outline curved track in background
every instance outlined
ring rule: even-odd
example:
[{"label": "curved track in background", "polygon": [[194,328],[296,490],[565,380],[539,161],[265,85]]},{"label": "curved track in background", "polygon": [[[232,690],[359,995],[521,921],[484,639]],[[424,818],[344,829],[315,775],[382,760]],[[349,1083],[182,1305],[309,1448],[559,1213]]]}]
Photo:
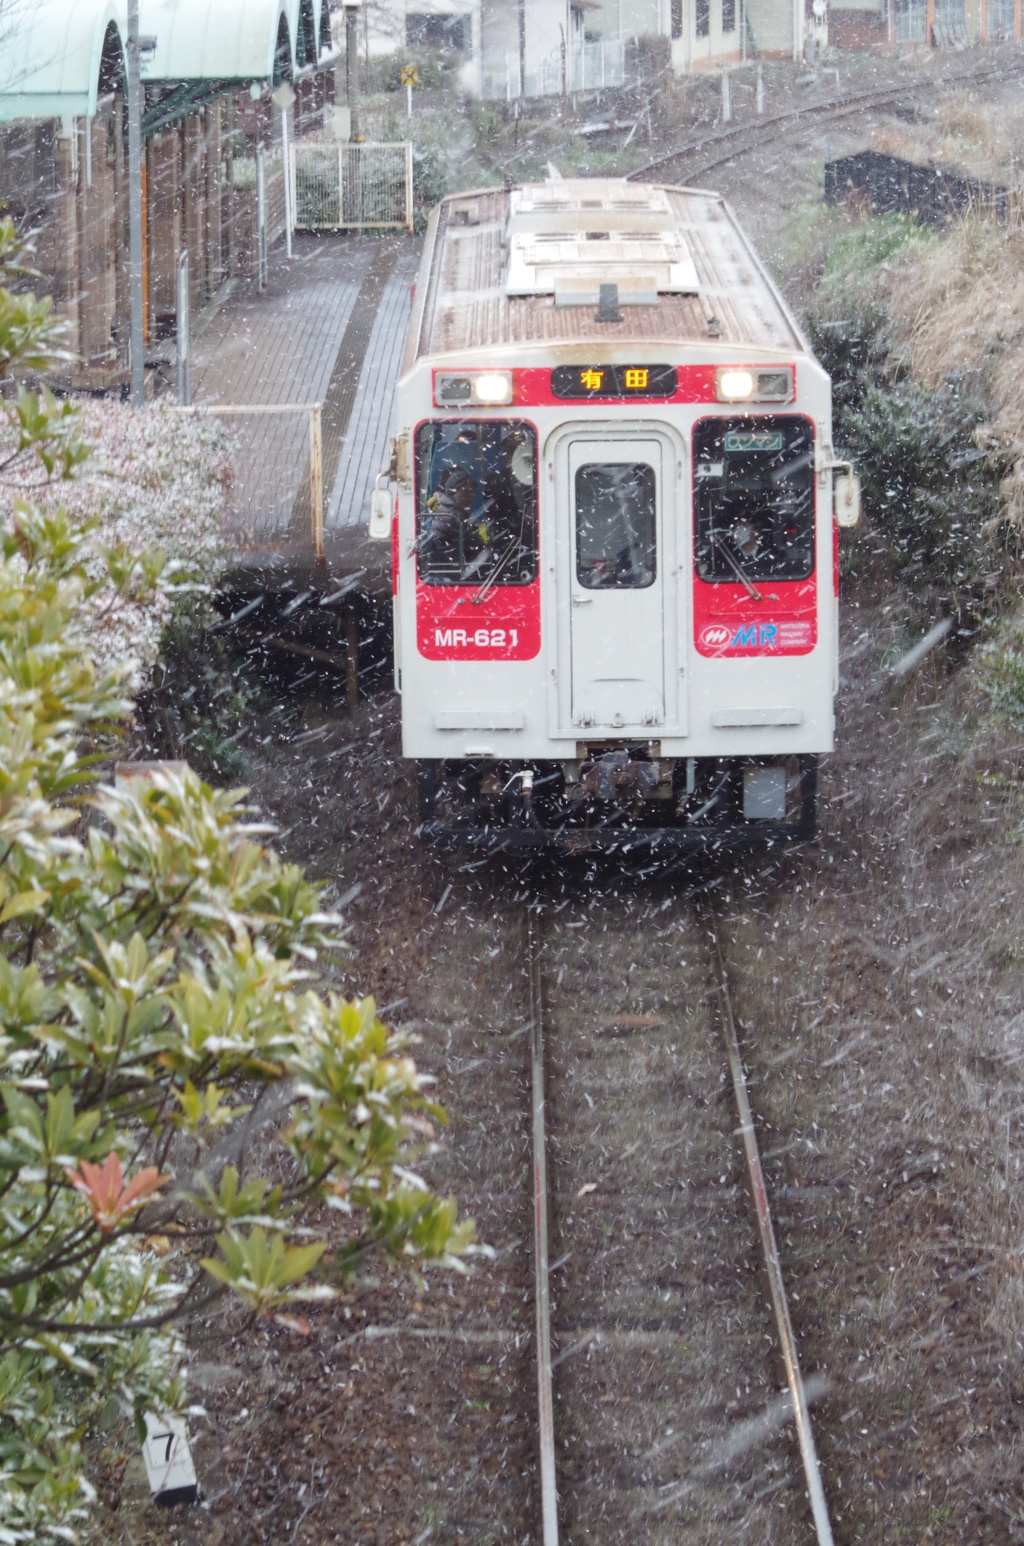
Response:
[{"label": "curved track in background", "polygon": [[[620,968],[639,940],[622,918],[559,921],[544,898],[533,898],[526,913],[533,1146],[531,1165],[541,1546],[558,1546],[560,1521],[567,1537],[614,1543],[665,1539],[664,1530],[700,1522],[705,1540],[725,1539],[737,1526],[737,1494],[742,1498],[744,1539],[771,1540],[781,1500],[791,1538],[809,1538],[805,1491],[818,1546],[832,1546],[832,1537],[734,1018],[719,921],[713,909],[682,898],[669,915],[679,938],[652,967],[667,1012],[594,1018],[581,993],[558,992],[567,973],[593,984],[602,965]],[[742,1141],[777,1337],[768,1334],[750,1216],[737,1171],[736,1135]],[[714,1049],[716,1028],[724,1045],[739,1125],[729,1119],[728,1083]],[[795,1414],[802,1473],[789,1471],[793,1445],[785,1430]],[[603,1157],[635,1129],[639,1136],[601,1175]],[[786,1394],[778,1398],[777,1346],[785,1374]],[[662,1207],[661,1185],[670,1187],[669,1207]],[[769,1455],[759,1448],[777,1428]],[[768,1399],[750,1395],[752,1380]],[[673,1168],[672,1150],[686,1152]]]},{"label": "curved track in background", "polygon": [[892,109],[943,90],[1024,77],[1024,65],[1010,69],[985,62],[975,68],[946,75],[940,79],[887,85],[877,90],[837,96],[829,100],[804,104],[775,114],[767,114],[717,129],[690,141],[628,174],[627,180],[665,182],[672,164],[685,160],[685,180],[702,177],[722,165],[777,141],[809,120],[840,121],[870,110]]}]

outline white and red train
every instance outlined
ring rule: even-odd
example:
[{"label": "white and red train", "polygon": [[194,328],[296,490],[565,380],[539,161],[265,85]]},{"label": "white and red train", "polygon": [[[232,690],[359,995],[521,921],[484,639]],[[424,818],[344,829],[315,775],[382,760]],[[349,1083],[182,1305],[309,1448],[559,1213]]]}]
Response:
[{"label": "white and red train", "polygon": [[397,390],[397,427],[388,482],[374,494],[370,537],[392,540],[396,685],[402,696],[403,754],[417,761],[424,838],[440,842],[561,846],[571,849],[702,844],[813,833],[818,755],[832,749],[838,650],[837,523],[854,524],[860,497],[851,470],[832,456],[830,382],[722,197],[697,190],[582,178],[450,196],[432,214]]}]

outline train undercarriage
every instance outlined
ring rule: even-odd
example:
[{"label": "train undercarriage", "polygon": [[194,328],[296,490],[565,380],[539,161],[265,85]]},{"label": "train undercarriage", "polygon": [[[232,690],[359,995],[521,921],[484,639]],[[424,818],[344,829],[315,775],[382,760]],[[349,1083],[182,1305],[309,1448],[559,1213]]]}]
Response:
[{"label": "train undercarriage", "polygon": [[483,851],[549,849],[572,853],[658,850],[663,856],[813,840],[815,832],[818,760],[814,755],[754,758],[660,758],[644,745],[580,746],[580,757],[568,761],[420,760],[417,764],[421,840],[441,849],[474,849]]}]

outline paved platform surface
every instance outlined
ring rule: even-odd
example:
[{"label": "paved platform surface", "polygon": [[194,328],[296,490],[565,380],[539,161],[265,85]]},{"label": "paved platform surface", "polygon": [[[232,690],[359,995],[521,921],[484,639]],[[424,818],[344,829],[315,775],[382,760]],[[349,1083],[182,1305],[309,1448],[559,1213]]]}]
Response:
[{"label": "paved platform surface", "polygon": [[[259,295],[253,281],[241,281],[203,321],[192,350],[192,401],[198,406],[228,406],[258,410],[274,406],[322,404],[325,541],[349,565],[358,558],[374,478],[385,464],[396,378],[422,244],[406,236],[295,236],[290,262],[279,248],[272,256],[267,289]],[[310,542],[308,415],[253,411],[224,419],[234,444],[237,477],[231,528],[239,552],[266,556],[301,552]]]},{"label": "paved platform surface", "polygon": [[395,383],[403,350],[411,305],[411,291],[422,252],[421,242],[405,240],[376,312],[360,376],[355,403],[336,476],[329,494],[326,518],[327,529],[357,525],[368,520],[370,495],[376,475],[387,466],[387,446],[391,431]]}]

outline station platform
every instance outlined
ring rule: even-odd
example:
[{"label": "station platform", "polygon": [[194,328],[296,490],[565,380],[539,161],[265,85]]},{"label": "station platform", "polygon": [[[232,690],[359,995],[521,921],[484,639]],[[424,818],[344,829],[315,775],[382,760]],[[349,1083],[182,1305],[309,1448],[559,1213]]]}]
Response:
[{"label": "station platform", "polygon": [[325,553],[331,575],[388,568],[387,544],[367,544],[366,530],[373,479],[386,466],[396,379],[411,307],[411,292],[422,250],[421,240],[403,235],[295,235],[291,261],[279,247],[272,254],[267,286],[260,294],[253,280],[238,281],[200,321],[192,341],[192,403],[198,407],[231,407],[240,411],[223,420],[234,447],[237,485],[231,531],[238,566],[301,571],[313,565],[309,492],[308,415],[268,412],[289,405],[321,405]]}]

